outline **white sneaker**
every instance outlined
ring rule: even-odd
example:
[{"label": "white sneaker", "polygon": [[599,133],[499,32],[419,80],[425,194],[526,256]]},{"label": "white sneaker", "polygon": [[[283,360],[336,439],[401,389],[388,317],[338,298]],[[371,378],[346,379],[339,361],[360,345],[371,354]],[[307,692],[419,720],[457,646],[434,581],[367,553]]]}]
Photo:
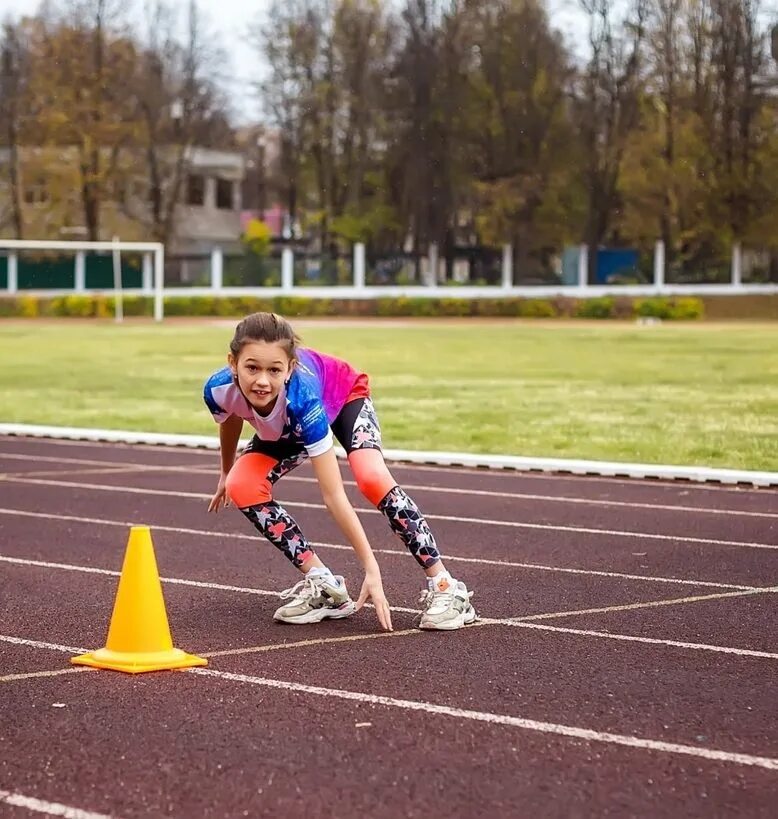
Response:
[{"label": "white sneaker", "polygon": [[418,602],[423,606],[419,621],[419,628],[429,630],[454,630],[474,622],[478,616],[470,601],[474,592],[469,592],[463,582],[454,580],[452,583],[444,579],[438,583],[434,584],[432,589],[424,589]]},{"label": "white sneaker", "polygon": [[304,578],[292,587],[280,593],[281,600],[290,600],[277,609],[273,616],[276,621],[295,624],[303,624],[319,622],[324,619],[341,619],[349,616],[356,611],[356,606],[349,596],[344,579],[340,575],[333,578],[338,583],[332,583],[333,575],[325,576],[318,575]]}]

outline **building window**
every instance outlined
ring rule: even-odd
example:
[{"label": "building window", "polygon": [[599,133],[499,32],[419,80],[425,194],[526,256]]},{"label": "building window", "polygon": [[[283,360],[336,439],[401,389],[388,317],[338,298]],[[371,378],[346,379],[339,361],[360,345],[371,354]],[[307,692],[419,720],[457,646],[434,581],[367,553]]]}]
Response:
[{"label": "building window", "polygon": [[217,179],[216,192],[216,205],[218,209],[233,210],[233,183],[231,180]]},{"label": "building window", "polygon": [[205,177],[197,175],[189,175],[187,181],[186,203],[189,205],[200,206],[204,205],[205,197]]},{"label": "building window", "polygon": [[23,195],[25,203],[33,205],[38,204],[45,204],[49,202],[49,195],[45,178],[39,178],[32,184],[25,186]]}]

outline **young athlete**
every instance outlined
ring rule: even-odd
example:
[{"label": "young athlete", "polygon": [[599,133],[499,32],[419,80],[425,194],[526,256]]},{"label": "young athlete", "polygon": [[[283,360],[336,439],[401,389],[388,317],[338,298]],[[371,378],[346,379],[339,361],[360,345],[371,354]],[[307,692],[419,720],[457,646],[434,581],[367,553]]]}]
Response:
[{"label": "young athlete", "polygon": [[[333,445],[333,433],[345,450],[360,492],[385,515],[392,530],[400,537],[427,575],[427,588],[422,592],[420,628],[451,630],[473,622],[477,617],[465,584],[454,579],[444,567],[433,534],[415,503],[394,480],[383,459],[380,428],[370,396],[367,374],[356,372],[348,363],[304,347],[286,319],[271,313],[254,313],[238,323],[227,358],[228,365],[210,376],[204,387],[204,401],[220,427],[221,476],[207,510],[215,512],[232,502],[303,574],[303,579],[280,595],[286,602],[274,613],[274,620],[289,623],[309,623],[350,616],[372,598],[382,628],[392,631],[390,608],[383,590],[380,569],[359,520],[345,492]],[[313,551],[294,519],[273,498],[273,484],[309,456],[324,502],[365,569],[365,577],[356,605],[350,597],[343,577],[334,575]],[[236,450],[245,421],[256,431],[252,440],[236,460]]]}]

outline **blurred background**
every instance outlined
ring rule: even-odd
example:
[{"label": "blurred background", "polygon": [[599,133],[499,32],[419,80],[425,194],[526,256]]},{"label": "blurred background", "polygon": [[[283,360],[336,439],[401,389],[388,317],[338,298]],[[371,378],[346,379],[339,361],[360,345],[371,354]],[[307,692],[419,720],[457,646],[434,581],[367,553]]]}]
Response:
[{"label": "blurred background", "polygon": [[[582,0],[578,3],[536,0],[273,0],[252,3],[221,0],[121,2],[117,0],[6,0],[0,40],[0,239],[156,241],[165,244],[165,284],[212,284],[212,250],[219,248],[220,281],[226,286],[279,285],[282,248],[295,250],[295,283],[349,284],[354,244],[365,245],[366,284],[414,284],[429,274],[439,284],[504,285],[507,247],[510,285],[576,284],[583,272],[588,284],[639,284],[653,281],[659,244],[666,283],[731,282],[735,247],[739,282],[778,282],[778,77],[775,7],[746,0]],[[56,286],[51,259],[47,274],[37,284]]]}]

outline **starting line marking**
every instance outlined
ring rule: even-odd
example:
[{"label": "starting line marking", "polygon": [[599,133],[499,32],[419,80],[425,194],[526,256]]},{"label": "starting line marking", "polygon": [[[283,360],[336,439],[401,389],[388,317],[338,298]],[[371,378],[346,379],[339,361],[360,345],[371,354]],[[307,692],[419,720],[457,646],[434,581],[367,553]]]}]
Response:
[{"label": "starting line marking", "polygon": [[726,653],[774,660],[778,660],[778,653],[721,646],[631,635],[582,629],[569,628],[537,623],[515,621],[505,625],[513,627],[542,630],[569,634],[659,645],[687,649]]},{"label": "starting line marking", "polygon": [[[692,596],[577,610],[567,610],[529,615],[512,618],[480,618],[476,625],[488,625],[517,626],[534,621],[632,610],[747,596],[758,594],[769,594],[778,592],[778,586],[767,588]],[[121,573],[115,570],[10,557],[0,555],[0,562],[117,577]],[[278,592],[248,587],[243,587],[177,578],[160,577],[161,581],[165,583],[264,596],[276,597]],[[695,647],[704,650],[747,656],[756,656],[752,650],[729,647],[720,647],[701,644],[682,644],[677,641],[650,638],[652,642],[673,647]],[[275,650],[264,646],[224,650],[223,654]],[[38,643],[37,647],[71,651],[78,654],[84,650],[47,643]],[[373,639],[379,636],[404,633],[398,632],[350,636],[346,639]],[[418,615],[418,610],[404,607],[392,606],[391,611]],[[608,636],[614,639],[627,639],[630,635],[615,635],[601,631],[597,636]],[[34,645],[35,641],[24,642],[19,638],[7,638],[7,642]],[[344,638],[321,638],[317,643],[344,641]],[[208,656],[219,656],[213,653]]]},{"label": "starting line marking", "polygon": [[[618,745],[643,750],[690,756],[711,761],[757,767],[769,770],[778,770],[778,759],[734,752],[613,733],[513,716],[458,708],[422,701],[414,701],[385,696],[317,686],[202,668],[190,668],[181,670],[186,673],[277,689],[284,691],[328,697],[464,719],[560,736],[584,741]],[[108,819],[99,814],[85,812],[55,803],[9,801],[8,797],[26,800],[32,799],[0,790],[0,801],[74,819]],[[33,673],[16,677],[48,676],[92,670],[83,668]],[[46,809],[34,807],[33,803],[39,804]],[[61,812],[66,810],[78,812],[74,813]]]},{"label": "starting line marking", "polygon": [[64,817],[64,819],[112,819],[107,815],[88,811],[58,803],[45,801],[29,796],[0,789],[0,803],[52,816]]},{"label": "starting line marking", "polygon": [[281,690],[347,700],[452,717],[518,728],[548,734],[554,734],[585,741],[619,745],[644,750],[690,756],[712,761],[758,767],[770,770],[778,770],[778,759],[643,738],[629,735],[624,735],[500,714],[463,709],[422,701],[415,701],[338,689],[333,689],[203,668],[191,668],[186,673],[223,679]]},{"label": "starting line marking", "polygon": [[87,670],[94,670],[85,668],[66,668],[62,669],[12,674],[0,676],[0,683],[37,678],[60,676],[61,675],[76,673]]},{"label": "starting line marking", "polygon": [[[778,544],[769,544],[674,535],[594,528],[532,523],[436,514],[429,514],[424,516],[430,520],[525,529],[616,536],[621,537],[701,544],[778,550]],[[0,476],[0,481],[31,485],[52,486],[62,489],[71,488],[127,494],[149,495],[202,500],[210,500],[213,494],[205,493],[152,489],[136,487],[60,481],[30,478],[30,479]],[[325,510],[326,506],[322,504],[288,500],[284,500],[284,505],[299,508]],[[377,509],[354,506],[354,511],[360,514],[383,514]]]},{"label": "starting line marking", "polygon": [[286,643],[279,643],[207,652],[197,652],[198,656],[209,658],[227,656],[235,656],[273,651],[278,650],[309,647],[326,644],[340,643],[423,634],[422,630],[414,628],[387,632],[379,632],[361,635],[351,635],[327,638],[318,638]]},{"label": "starting line marking", "polygon": [[[552,566],[541,564],[468,557],[446,554],[445,560],[514,568],[596,576],[683,585],[741,590],[748,590],[762,588],[755,586],[723,583],[691,579],[671,578],[656,576]],[[0,508],[0,514],[94,524],[127,528],[135,524],[130,522],[114,520],[36,512],[7,508]],[[221,532],[151,524],[151,529],[179,534],[186,534],[223,539],[235,539],[259,542],[258,535],[251,533],[245,534],[241,533]],[[354,552],[349,546],[311,541],[312,547]],[[407,551],[376,548],[372,550],[377,554],[407,557]]]}]

